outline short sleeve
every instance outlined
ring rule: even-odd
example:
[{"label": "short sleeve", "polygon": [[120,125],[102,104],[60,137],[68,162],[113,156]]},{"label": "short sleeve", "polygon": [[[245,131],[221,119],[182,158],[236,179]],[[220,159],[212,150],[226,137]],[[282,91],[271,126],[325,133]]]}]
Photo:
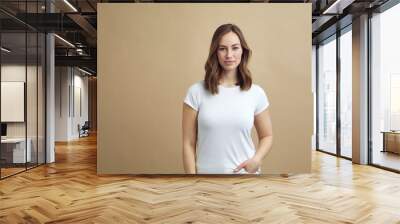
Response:
[{"label": "short sleeve", "polygon": [[264,111],[264,110],[268,108],[269,104],[270,104],[266,93],[265,92],[262,87],[257,86],[256,91],[257,89],[256,98],[256,106],[254,115],[257,115]]},{"label": "short sleeve", "polygon": [[184,104],[185,103],[195,110],[198,111],[200,104],[200,93],[197,85],[195,84],[188,89],[186,96],[184,100]]}]

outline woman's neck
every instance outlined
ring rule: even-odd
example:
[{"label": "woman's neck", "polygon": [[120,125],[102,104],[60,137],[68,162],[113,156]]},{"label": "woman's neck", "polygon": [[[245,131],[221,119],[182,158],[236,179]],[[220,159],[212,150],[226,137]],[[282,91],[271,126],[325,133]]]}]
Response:
[{"label": "woman's neck", "polygon": [[236,85],[237,81],[237,70],[233,70],[231,71],[224,71],[222,74],[221,78],[219,82],[221,85],[228,86],[232,86]]}]

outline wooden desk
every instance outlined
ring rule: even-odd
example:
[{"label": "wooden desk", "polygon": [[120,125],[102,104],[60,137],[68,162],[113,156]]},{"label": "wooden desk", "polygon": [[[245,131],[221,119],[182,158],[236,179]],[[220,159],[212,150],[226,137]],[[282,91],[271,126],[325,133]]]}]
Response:
[{"label": "wooden desk", "polygon": [[383,148],[382,152],[390,152],[398,154],[400,154],[400,131],[385,131],[380,133],[383,133]]}]

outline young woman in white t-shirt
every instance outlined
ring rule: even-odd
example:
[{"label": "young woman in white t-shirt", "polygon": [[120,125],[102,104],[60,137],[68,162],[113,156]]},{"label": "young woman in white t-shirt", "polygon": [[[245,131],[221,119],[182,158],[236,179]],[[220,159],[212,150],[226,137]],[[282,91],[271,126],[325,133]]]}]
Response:
[{"label": "young woman in white t-shirt", "polygon": [[[182,124],[183,138],[183,161],[185,172],[189,174],[239,174],[252,173],[259,174],[262,161],[272,146],[272,127],[270,115],[268,110],[269,102],[267,95],[261,87],[252,83],[251,74],[247,67],[251,52],[240,29],[235,24],[224,24],[217,28],[213,35],[208,58],[205,67],[206,72],[204,80],[197,82],[190,87],[184,100]],[[251,131],[253,124],[256,128],[259,140],[257,150],[252,142]]]}]

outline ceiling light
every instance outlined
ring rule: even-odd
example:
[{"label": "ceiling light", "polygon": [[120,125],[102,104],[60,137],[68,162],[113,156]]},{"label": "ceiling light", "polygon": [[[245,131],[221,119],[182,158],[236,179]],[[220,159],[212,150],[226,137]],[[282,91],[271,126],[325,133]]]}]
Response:
[{"label": "ceiling light", "polygon": [[344,9],[354,2],[356,0],[337,0],[332,4],[328,7],[328,8],[324,10],[322,14],[342,14]]},{"label": "ceiling light", "polygon": [[2,47],[1,46],[1,51],[3,51],[7,53],[10,53],[12,51],[6,48]]},{"label": "ceiling light", "polygon": [[78,10],[69,2],[67,1],[69,0],[64,0],[64,1],[73,11],[78,12]]},{"label": "ceiling light", "polygon": [[78,67],[78,71],[79,70],[84,73],[89,75],[92,76],[93,74],[89,72]]},{"label": "ceiling light", "polygon": [[334,9],[336,9],[334,8],[338,6],[337,5],[340,1],[341,0],[336,0],[335,2],[326,9],[324,10],[322,14],[326,14],[331,12],[333,8]]},{"label": "ceiling light", "polygon": [[65,39],[60,36],[56,34],[54,34],[57,38],[61,40],[68,45],[74,48],[75,48],[75,45],[74,45]]}]

